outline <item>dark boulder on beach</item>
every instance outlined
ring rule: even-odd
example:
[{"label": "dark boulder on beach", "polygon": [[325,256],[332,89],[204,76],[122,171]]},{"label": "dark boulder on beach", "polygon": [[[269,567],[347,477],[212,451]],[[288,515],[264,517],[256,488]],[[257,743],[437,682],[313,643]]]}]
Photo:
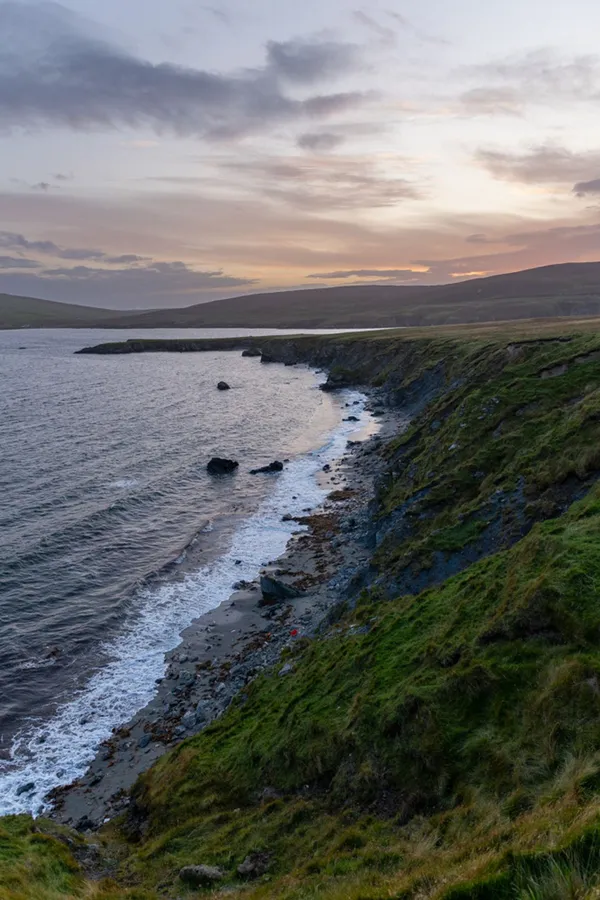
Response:
[{"label": "dark boulder on beach", "polygon": [[231,389],[229,385],[224,381],[220,381],[217,385],[217,389],[220,391],[227,391]]},{"label": "dark boulder on beach", "polygon": [[250,474],[254,475],[259,474],[265,474],[278,473],[284,470],[284,464],[280,461],[275,461],[266,466],[251,470],[250,469]]},{"label": "dark boulder on beach", "polygon": [[237,461],[214,457],[209,462],[207,465],[207,470],[210,475],[220,475],[231,474],[239,467],[239,463]]},{"label": "dark boulder on beach", "polygon": [[265,604],[270,604],[284,601],[284,600],[297,598],[301,596],[301,592],[292,586],[278,580],[270,576],[262,575],[260,581],[260,586],[263,600]]},{"label": "dark boulder on beach", "polygon": [[256,347],[246,348],[242,353],[242,357],[262,357],[262,350]]}]

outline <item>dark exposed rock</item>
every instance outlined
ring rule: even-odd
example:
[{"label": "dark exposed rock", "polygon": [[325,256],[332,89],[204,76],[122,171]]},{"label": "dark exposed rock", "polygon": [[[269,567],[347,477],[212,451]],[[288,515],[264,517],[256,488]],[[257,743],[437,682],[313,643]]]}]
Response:
[{"label": "dark exposed rock", "polygon": [[224,875],[223,871],[216,867],[204,865],[196,865],[194,866],[187,866],[181,869],[179,873],[180,879],[191,886],[204,886],[213,884],[223,879]]},{"label": "dark exposed rock", "polygon": [[264,875],[267,871],[270,859],[270,854],[263,852],[255,852],[247,856],[243,863],[238,866],[237,871],[238,876],[249,879],[258,878]]},{"label": "dark exposed rock", "polygon": [[344,421],[349,422],[358,422],[359,420],[359,418],[357,416],[351,415],[344,419]]},{"label": "dark exposed rock", "polygon": [[259,348],[255,347],[245,349],[242,353],[242,357],[258,357],[262,356],[262,352]]},{"label": "dark exposed rock", "polygon": [[230,390],[230,387],[228,383],[224,381],[220,381],[217,385],[217,389],[220,391],[226,391]]},{"label": "dark exposed rock", "polygon": [[250,469],[250,474],[254,475],[259,474],[265,474],[278,473],[283,471],[284,466],[281,461],[275,461],[266,466],[251,470]]},{"label": "dark exposed rock", "polygon": [[272,355],[263,352],[261,355],[261,363],[274,363],[278,361],[272,356]]},{"label": "dark exposed rock", "polygon": [[292,586],[284,583],[270,576],[262,575],[260,581],[260,586],[264,602],[268,604],[280,602],[289,599],[293,599],[301,596],[301,592]]},{"label": "dark exposed rock", "polygon": [[239,467],[239,462],[223,458],[213,457],[207,465],[207,470],[210,475],[218,475],[231,474]]}]

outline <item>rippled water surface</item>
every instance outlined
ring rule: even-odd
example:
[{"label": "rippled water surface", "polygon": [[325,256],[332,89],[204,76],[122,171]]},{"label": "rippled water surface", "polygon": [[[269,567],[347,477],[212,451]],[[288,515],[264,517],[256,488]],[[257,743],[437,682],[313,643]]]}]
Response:
[{"label": "rippled water surface", "polygon": [[[266,366],[235,353],[159,354],[99,357],[73,355],[83,345],[125,337],[120,331],[0,331],[0,811],[3,774],[18,772],[21,753],[24,763],[45,755],[44,746],[66,705],[77,699],[82,731],[94,715],[90,679],[95,679],[100,726],[89,740],[102,737],[111,698],[106,675],[121,657],[154,655],[155,664],[130,675],[133,695],[119,712],[132,713],[132,704],[145,702],[165,650],[194,616],[222,600],[231,574],[223,569],[224,556],[236,545],[248,576],[262,560],[255,557],[268,550],[269,538],[259,534],[256,516],[262,509],[278,523],[284,505],[319,500],[314,477],[322,452],[340,432],[343,401],[317,390],[321,378],[305,367]],[[216,454],[240,460],[240,470],[233,478],[213,479],[206,474],[206,461]],[[281,478],[250,476],[248,469],[278,459],[289,458],[288,469]],[[215,390],[221,378],[231,385],[229,393]],[[185,331],[185,335],[218,335],[223,332]],[[175,336],[179,333],[160,331],[147,336]]]}]

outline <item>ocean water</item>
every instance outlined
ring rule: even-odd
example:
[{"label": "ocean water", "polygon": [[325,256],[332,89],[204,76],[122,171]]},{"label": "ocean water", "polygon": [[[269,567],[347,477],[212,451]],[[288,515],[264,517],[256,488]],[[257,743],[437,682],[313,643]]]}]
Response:
[{"label": "ocean water", "polygon": [[[297,524],[281,522],[284,512],[299,513],[325,499],[316,477],[323,465],[343,453],[348,438],[365,423],[364,399],[357,393],[325,394],[317,388],[323,377],[306,367],[265,366],[238,353],[167,354],[103,357],[73,355],[82,345],[126,337],[120,331],[33,331],[0,332],[0,765],[0,814],[43,810],[47,791],[81,776],[99,744],[152,698],[156,679],[164,674],[164,652],[178,645],[180,633],[198,616],[227,599],[236,580],[254,577],[262,564],[282,553]],[[215,480],[206,474],[206,463],[214,454],[238,459],[241,467],[234,476]],[[276,459],[290,460],[281,476],[251,476],[248,470]],[[356,425],[342,421],[350,403],[362,420]],[[226,380],[233,388],[226,393],[215,390],[218,380]],[[198,330],[185,335],[218,336],[226,332]],[[177,336],[179,332],[156,331],[147,336]],[[33,783],[35,788],[19,793],[21,787]]]}]

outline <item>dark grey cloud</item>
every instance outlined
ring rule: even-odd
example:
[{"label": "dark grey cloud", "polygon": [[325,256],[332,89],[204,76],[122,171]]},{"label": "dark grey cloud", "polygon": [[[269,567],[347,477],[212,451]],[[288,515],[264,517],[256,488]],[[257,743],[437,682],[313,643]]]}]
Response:
[{"label": "dark grey cloud", "polygon": [[486,149],[479,149],[476,154],[476,160],[484,166],[498,179],[528,184],[567,184],[572,185],[574,181],[584,181],[600,170],[600,151],[574,152],[564,147],[553,145],[541,145],[524,152],[514,152]]},{"label": "dark grey cloud", "polygon": [[33,184],[32,187],[33,190],[48,191],[53,186],[49,182],[41,181],[40,182]]},{"label": "dark grey cloud", "polygon": [[66,182],[72,180],[74,176],[63,173],[54,173],[52,177],[55,181],[62,182]]},{"label": "dark grey cloud", "polygon": [[573,190],[578,196],[584,196],[588,194],[600,194],[600,178],[596,178],[588,181],[582,181],[575,184]]},{"label": "dark grey cloud", "polygon": [[345,139],[342,135],[329,132],[308,132],[300,136],[297,141],[297,145],[302,149],[317,152],[329,152],[335,149],[343,143]]},{"label": "dark grey cloud", "polygon": [[327,280],[357,278],[382,278],[387,279],[402,278],[406,276],[413,276],[416,274],[410,269],[358,269],[354,270],[344,270],[322,273],[314,273],[305,277],[312,279],[323,279]]},{"label": "dark grey cloud", "polygon": [[326,117],[368,99],[360,92],[318,93],[299,99],[286,93],[287,85],[312,86],[359,67],[359,49],[349,44],[312,39],[268,43],[264,66],[223,75],[168,63],[156,64],[136,57],[96,37],[73,13],[56,3],[23,3],[6,0],[0,3],[0,34],[9,36],[0,49],[0,127],[9,128],[51,125],[83,130],[94,128],[149,127],[159,133],[169,131],[181,135],[219,139],[232,137],[269,128],[290,121]]},{"label": "dark grey cloud", "polygon": [[0,248],[4,247],[19,252],[25,251],[47,255],[66,260],[79,261],[90,261],[103,262],[109,264],[134,264],[150,260],[149,258],[132,254],[127,254],[112,256],[101,250],[85,248],[67,248],[61,247],[52,241],[33,241],[28,239],[22,234],[4,231],[0,233]]},{"label": "dark grey cloud", "polygon": [[253,279],[234,277],[225,274],[222,270],[198,271],[179,261],[166,262],[154,262],[148,265],[131,268],[112,269],[84,266],[50,268],[36,273],[12,273],[0,275],[0,291],[69,302],[83,302],[87,305],[115,308],[152,308],[189,305],[193,303],[211,300],[231,292],[249,288],[256,283]]},{"label": "dark grey cloud", "polygon": [[1,256],[0,254],[0,269],[26,269],[39,268],[40,264],[35,260],[23,257]]},{"label": "dark grey cloud", "polygon": [[267,56],[267,70],[293,83],[302,84],[310,84],[336,77],[342,74],[357,70],[361,66],[359,48],[351,44],[330,41],[326,42],[315,42],[303,40],[294,40],[285,42],[269,41],[266,46]]}]

